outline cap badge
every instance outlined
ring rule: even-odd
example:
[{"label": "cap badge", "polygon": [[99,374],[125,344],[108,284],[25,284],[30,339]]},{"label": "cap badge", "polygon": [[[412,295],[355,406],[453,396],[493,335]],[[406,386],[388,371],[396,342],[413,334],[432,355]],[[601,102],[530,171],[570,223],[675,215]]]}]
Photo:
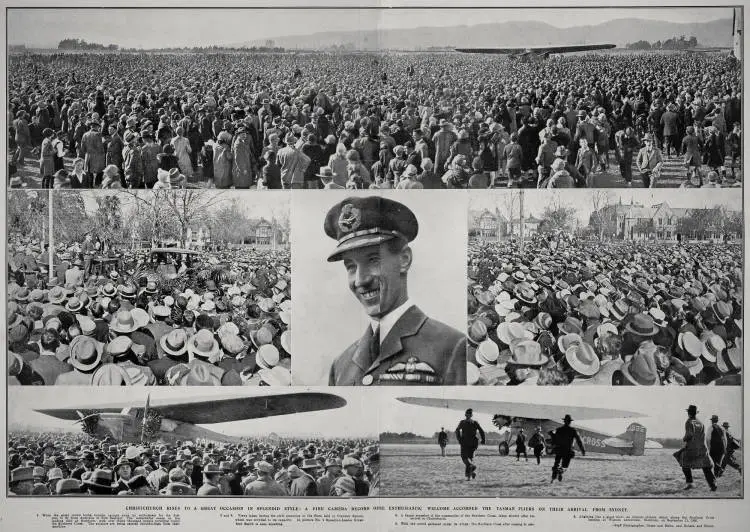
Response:
[{"label": "cap badge", "polygon": [[346,204],[342,208],[338,222],[339,227],[342,232],[347,233],[352,232],[357,230],[361,224],[362,219],[361,210],[350,204]]}]

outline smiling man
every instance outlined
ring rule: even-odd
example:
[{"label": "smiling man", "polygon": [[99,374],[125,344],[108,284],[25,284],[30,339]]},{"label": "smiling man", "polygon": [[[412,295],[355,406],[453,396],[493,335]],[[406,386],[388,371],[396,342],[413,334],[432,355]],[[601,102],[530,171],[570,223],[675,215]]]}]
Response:
[{"label": "smiling man", "polygon": [[426,316],[409,298],[407,279],[413,256],[409,243],[416,238],[419,225],[414,213],[402,203],[378,196],[347,198],[330,209],[323,224],[326,234],[339,242],[327,261],[343,261],[350,290],[362,305],[370,321],[362,336],[334,361],[329,374],[329,385],[452,385],[465,384],[466,357],[466,338],[459,331]]}]

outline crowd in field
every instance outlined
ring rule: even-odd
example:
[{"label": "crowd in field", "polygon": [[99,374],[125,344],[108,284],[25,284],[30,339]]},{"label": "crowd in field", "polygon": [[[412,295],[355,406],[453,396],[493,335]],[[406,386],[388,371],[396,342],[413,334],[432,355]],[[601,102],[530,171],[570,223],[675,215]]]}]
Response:
[{"label": "crowd in field", "polygon": [[474,241],[469,245],[468,327],[469,349],[467,378],[471,384],[500,385],[536,384],[541,385],[741,385],[743,360],[742,323],[742,246],[737,244],[695,244],[671,245],[643,242],[570,242],[539,236],[524,247]]},{"label": "crowd in field", "polygon": [[377,496],[379,492],[379,450],[376,441],[364,438],[336,438],[318,439],[286,438],[280,439],[248,438],[236,443],[178,441],[171,445],[156,442],[133,444],[94,440],[84,434],[24,432],[10,432],[8,444],[8,474],[11,495],[22,496],[118,495],[123,496],[236,496],[281,497],[329,496],[342,497]]},{"label": "crowd in field", "polygon": [[45,244],[16,234],[9,238],[7,314],[9,384],[78,385],[291,385],[291,282],[289,250],[257,249],[253,247],[217,249],[209,254],[175,248],[149,250],[112,247],[105,253],[88,235],[83,241],[62,243],[52,250]]},{"label": "crowd in field", "polygon": [[[522,62],[502,56],[449,54],[320,54],[67,54],[10,56],[8,68],[8,118],[11,149],[10,186],[39,186],[21,175],[28,158],[38,160],[41,185],[52,188],[79,187],[163,188],[201,185],[222,188],[485,188],[493,186],[596,187],[598,175],[616,161],[626,184],[632,181],[633,164],[646,185],[658,179],[662,159],[683,156],[687,186],[733,184],[741,151],[741,71],[736,59],[720,54],[655,53],[651,54],[588,54],[559,57],[543,62]],[[649,137],[653,145],[640,148]]]}]

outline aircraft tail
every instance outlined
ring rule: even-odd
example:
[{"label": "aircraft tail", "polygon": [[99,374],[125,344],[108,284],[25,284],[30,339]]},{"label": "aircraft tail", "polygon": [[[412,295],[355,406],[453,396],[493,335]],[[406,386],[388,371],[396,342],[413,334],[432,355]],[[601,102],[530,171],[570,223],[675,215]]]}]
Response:
[{"label": "aircraft tail", "polygon": [[619,436],[632,442],[632,449],[631,456],[642,456],[644,453],[646,441],[646,428],[642,425],[638,423],[631,423],[627,428],[625,433]]}]

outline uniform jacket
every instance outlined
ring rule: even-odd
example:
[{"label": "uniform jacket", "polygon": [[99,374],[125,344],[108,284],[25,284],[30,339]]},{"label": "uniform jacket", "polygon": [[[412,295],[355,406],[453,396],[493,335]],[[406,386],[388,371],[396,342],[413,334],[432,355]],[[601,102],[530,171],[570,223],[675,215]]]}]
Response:
[{"label": "uniform jacket", "polygon": [[404,313],[381,343],[379,357],[373,363],[369,364],[369,339],[372,335],[370,325],[363,337],[348,348],[332,364],[329,377],[329,385],[406,385],[461,385],[465,384],[466,360],[466,338],[462,333],[438,321],[428,317],[417,306],[413,306]]}]

